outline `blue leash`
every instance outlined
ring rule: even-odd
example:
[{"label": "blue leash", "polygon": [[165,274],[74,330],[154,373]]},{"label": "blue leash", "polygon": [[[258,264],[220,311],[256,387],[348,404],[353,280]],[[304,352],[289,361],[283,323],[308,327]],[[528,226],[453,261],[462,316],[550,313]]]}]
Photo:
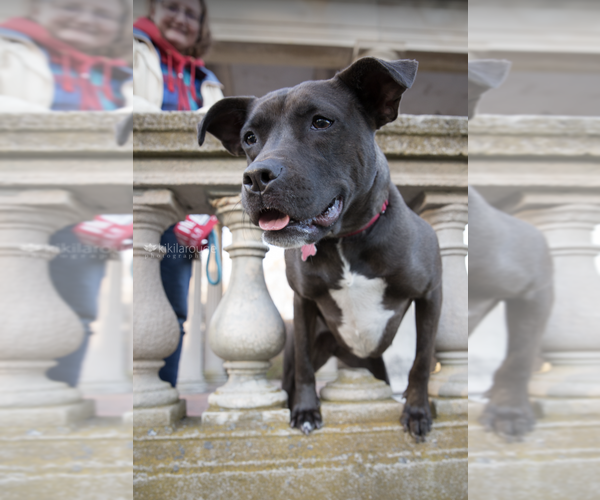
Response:
[{"label": "blue leash", "polygon": [[[217,237],[214,228],[208,236],[208,257],[206,267],[206,274],[208,282],[212,285],[216,285],[220,283],[222,275],[222,269],[220,256]],[[215,249],[215,258],[217,266],[217,279],[213,281],[210,275],[209,270],[209,266],[213,245]]]}]

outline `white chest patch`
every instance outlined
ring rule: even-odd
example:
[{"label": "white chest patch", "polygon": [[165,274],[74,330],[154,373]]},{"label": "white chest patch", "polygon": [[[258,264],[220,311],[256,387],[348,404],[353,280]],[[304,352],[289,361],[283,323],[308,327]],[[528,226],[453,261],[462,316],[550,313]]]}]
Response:
[{"label": "white chest patch", "polygon": [[342,324],[337,330],[354,354],[362,358],[368,357],[378,346],[383,335],[389,319],[394,315],[394,311],[386,310],[383,305],[383,300],[386,284],[382,278],[369,279],[359,274],[351,272],[349,264],[338,246],[338,250],[343,264],[343,276],[338,285],[342,288],[328,291],[342,312]]}]

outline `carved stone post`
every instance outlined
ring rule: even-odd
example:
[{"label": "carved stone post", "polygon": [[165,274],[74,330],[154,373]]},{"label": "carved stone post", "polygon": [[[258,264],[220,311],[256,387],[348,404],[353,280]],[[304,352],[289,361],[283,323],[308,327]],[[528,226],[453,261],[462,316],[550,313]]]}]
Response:
[{"label": "carved stone post", "polygon": [[100,292],[99,303],[98,328],[90,338],[88,349],[82,368],[79,387],[85,394],[105,394],[130,392],[133,388],[127,372],[126,365],[127,346],[123,324],[122,290],[123,270],[120,254],[115,252],[107,262],[104,280]]},{"label": "carved stone post", "polygon": [[0,325],[0,426],[31,426],[62,425],[91,416],[93,412],[93,402],[82,400],[80,392],[64,383],[50,380],[45,372],[57,363],[53,361],[76,350],[83,339],[83,327],[78,317],[58,295],[50,279],[48,262],[58,254],[59,249],[47,244],[50,234],[63,227],[83,219],[86,215],[70,193],[61,190],[29,191],[0,191],[0,302],[2,309]]},{"label": "carved stone post", "polygon": [[267,290],[262,269],[262,261],[269,248],[261,241],[262,230],[250,224],[241,207],[239,197],[219,198],[213,203],[218,217],[232,232],[233,244],[226,248],[232,259],[232,274],[226,291],[213,317],[208,330],[209,342],[214,352],[226,361],[224,365],[229,375],[227,383],[208,397],[212,410],[278,409],[285,405],[287,394],[267,381],[266,375],[271,359],[281,351],[285,342],[285,329],[283,321]]},{"label": "carved stone post", "polygon": [[[204,341],[204,345],[205,349],[204,354],[204,375],[207,381],[213,384],[224,384],[227,380],[227,375],[223,366],[223,360],[214,353],[208,341],[208,336],[206,333]],[[205,332],[207,333],[212,318],[223,296],[223,284],[222,280],[214,286],[207,282],[207,300],[205,308]],[[217,250],[222,258],[222,226],[219,222],[215,228],[217,234],[218,248]],[[212,276],[216,276],[217,270],[215,261],[212,257],[209,263],[209,271]]]},{"label": "carved stone post", "polygon": [[[535,396],[547,396],[551,398],[597,398],[594,412],[600,411],[600,278],[593,262],[600,251],[600,247],[592,244],[591,234],[596,224],[600,224],[600,206],[589,204],[569,204],[520,212],[518,216],[535,224],[546,236],[553,259],[554,269],[554,304],[542,342],[543,357],[552,364],[551,370],[534,375],[530,383],[530,393]],[[571,408],[565,407],[564,411],[571,412]],[[590,400],[584,404],[591,408]]]},{"label": "carved stone post", "polygon": [[202,309],[201,294],[202,272],[202,260],[198,254],[198,258],[194,259],[192,263],[192,274],[190,286],[188,303],[189,317],[187,321],[186,333],[184,336],[178,377],[177,388],[181,394],[190,394],[201,393],[206,390],[206,385],[204,377],[204,337],[202,329]]},{"label": "carved stone post", "polygon": [[425,210],[420,215],[430,223],[437,233],[441,252],[443,268],[443,300],[441,314],[436,341],[436,356],[442,368],[436,373],[432,374],[429,384],[429,395],[436,397],[466,398],[468,394],[468,282],[465,264],[467,248],[463,241],[463,233],[468,220],[467,198],[464,194],[464,203],[452,203],[436,208],[427,208],[427,205],[436,204],[426,198]]},{"label": "carved stone post", "polygon": [[178,220],[183,219],[183,213],[171,192],[167,190],[134,191],[133,203],[134,244],[133,249],[133,277],[134,283],[133,306],[133,390],[134,424],[141,426],[168,425],[182,417],[185,412],[185,402],[179,399],[177,390],[158,378],[158,371],[164,364],[163,359],[172,353],[178,345],[180,332],[176,316],[166,297],[160,275],[160,261],[164,255],[164,250],[160,246],[160,238],[165,229]]}]

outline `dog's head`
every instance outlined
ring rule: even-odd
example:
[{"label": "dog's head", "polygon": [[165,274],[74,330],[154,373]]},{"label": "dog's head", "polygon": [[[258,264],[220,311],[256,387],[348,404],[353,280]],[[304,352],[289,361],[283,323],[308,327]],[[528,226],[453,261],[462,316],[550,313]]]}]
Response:
[{"label": "dog's head", "polygon": [[386,198],[389,184],[389,172],[385,158],[375,143],[375,130],[396,119],[402,94],[411,86],[416,76],[417,62],[408,60],[388,62],[369,57],[361,59],[329,80],[305,82],[295,87],[272,92],[261,98],[247,97],[225,98],[212,106],[198,128],[198,141],[201,146],[207,131],[217,137],[228,151],[235,155],[246,155],[249,164],[243,175],[242,203],[252,222],[265,230],[264,239],[268,243],[287,248],[293,248],[317,242],[325,236],[346,234],[365,225],[373,215],[372,206],[380,207]]}]

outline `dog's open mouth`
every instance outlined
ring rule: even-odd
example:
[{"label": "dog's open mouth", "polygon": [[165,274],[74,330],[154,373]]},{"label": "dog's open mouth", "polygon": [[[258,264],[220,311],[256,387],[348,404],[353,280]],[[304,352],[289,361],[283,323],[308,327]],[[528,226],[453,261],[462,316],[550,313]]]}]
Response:
[{"label": "dog's open mouth", "polygon": [[290,216],[276,209],[270,208],[262,211],[259,220],[259,226],[266,231],[278,231],[290,226],[302,226],[307,227],[314,226],[329,227],[337,221],[342,211],[343,203],[341,197],[337,197],[329,204],[325,210],[315,217],[301,221],[290,218]]}]

